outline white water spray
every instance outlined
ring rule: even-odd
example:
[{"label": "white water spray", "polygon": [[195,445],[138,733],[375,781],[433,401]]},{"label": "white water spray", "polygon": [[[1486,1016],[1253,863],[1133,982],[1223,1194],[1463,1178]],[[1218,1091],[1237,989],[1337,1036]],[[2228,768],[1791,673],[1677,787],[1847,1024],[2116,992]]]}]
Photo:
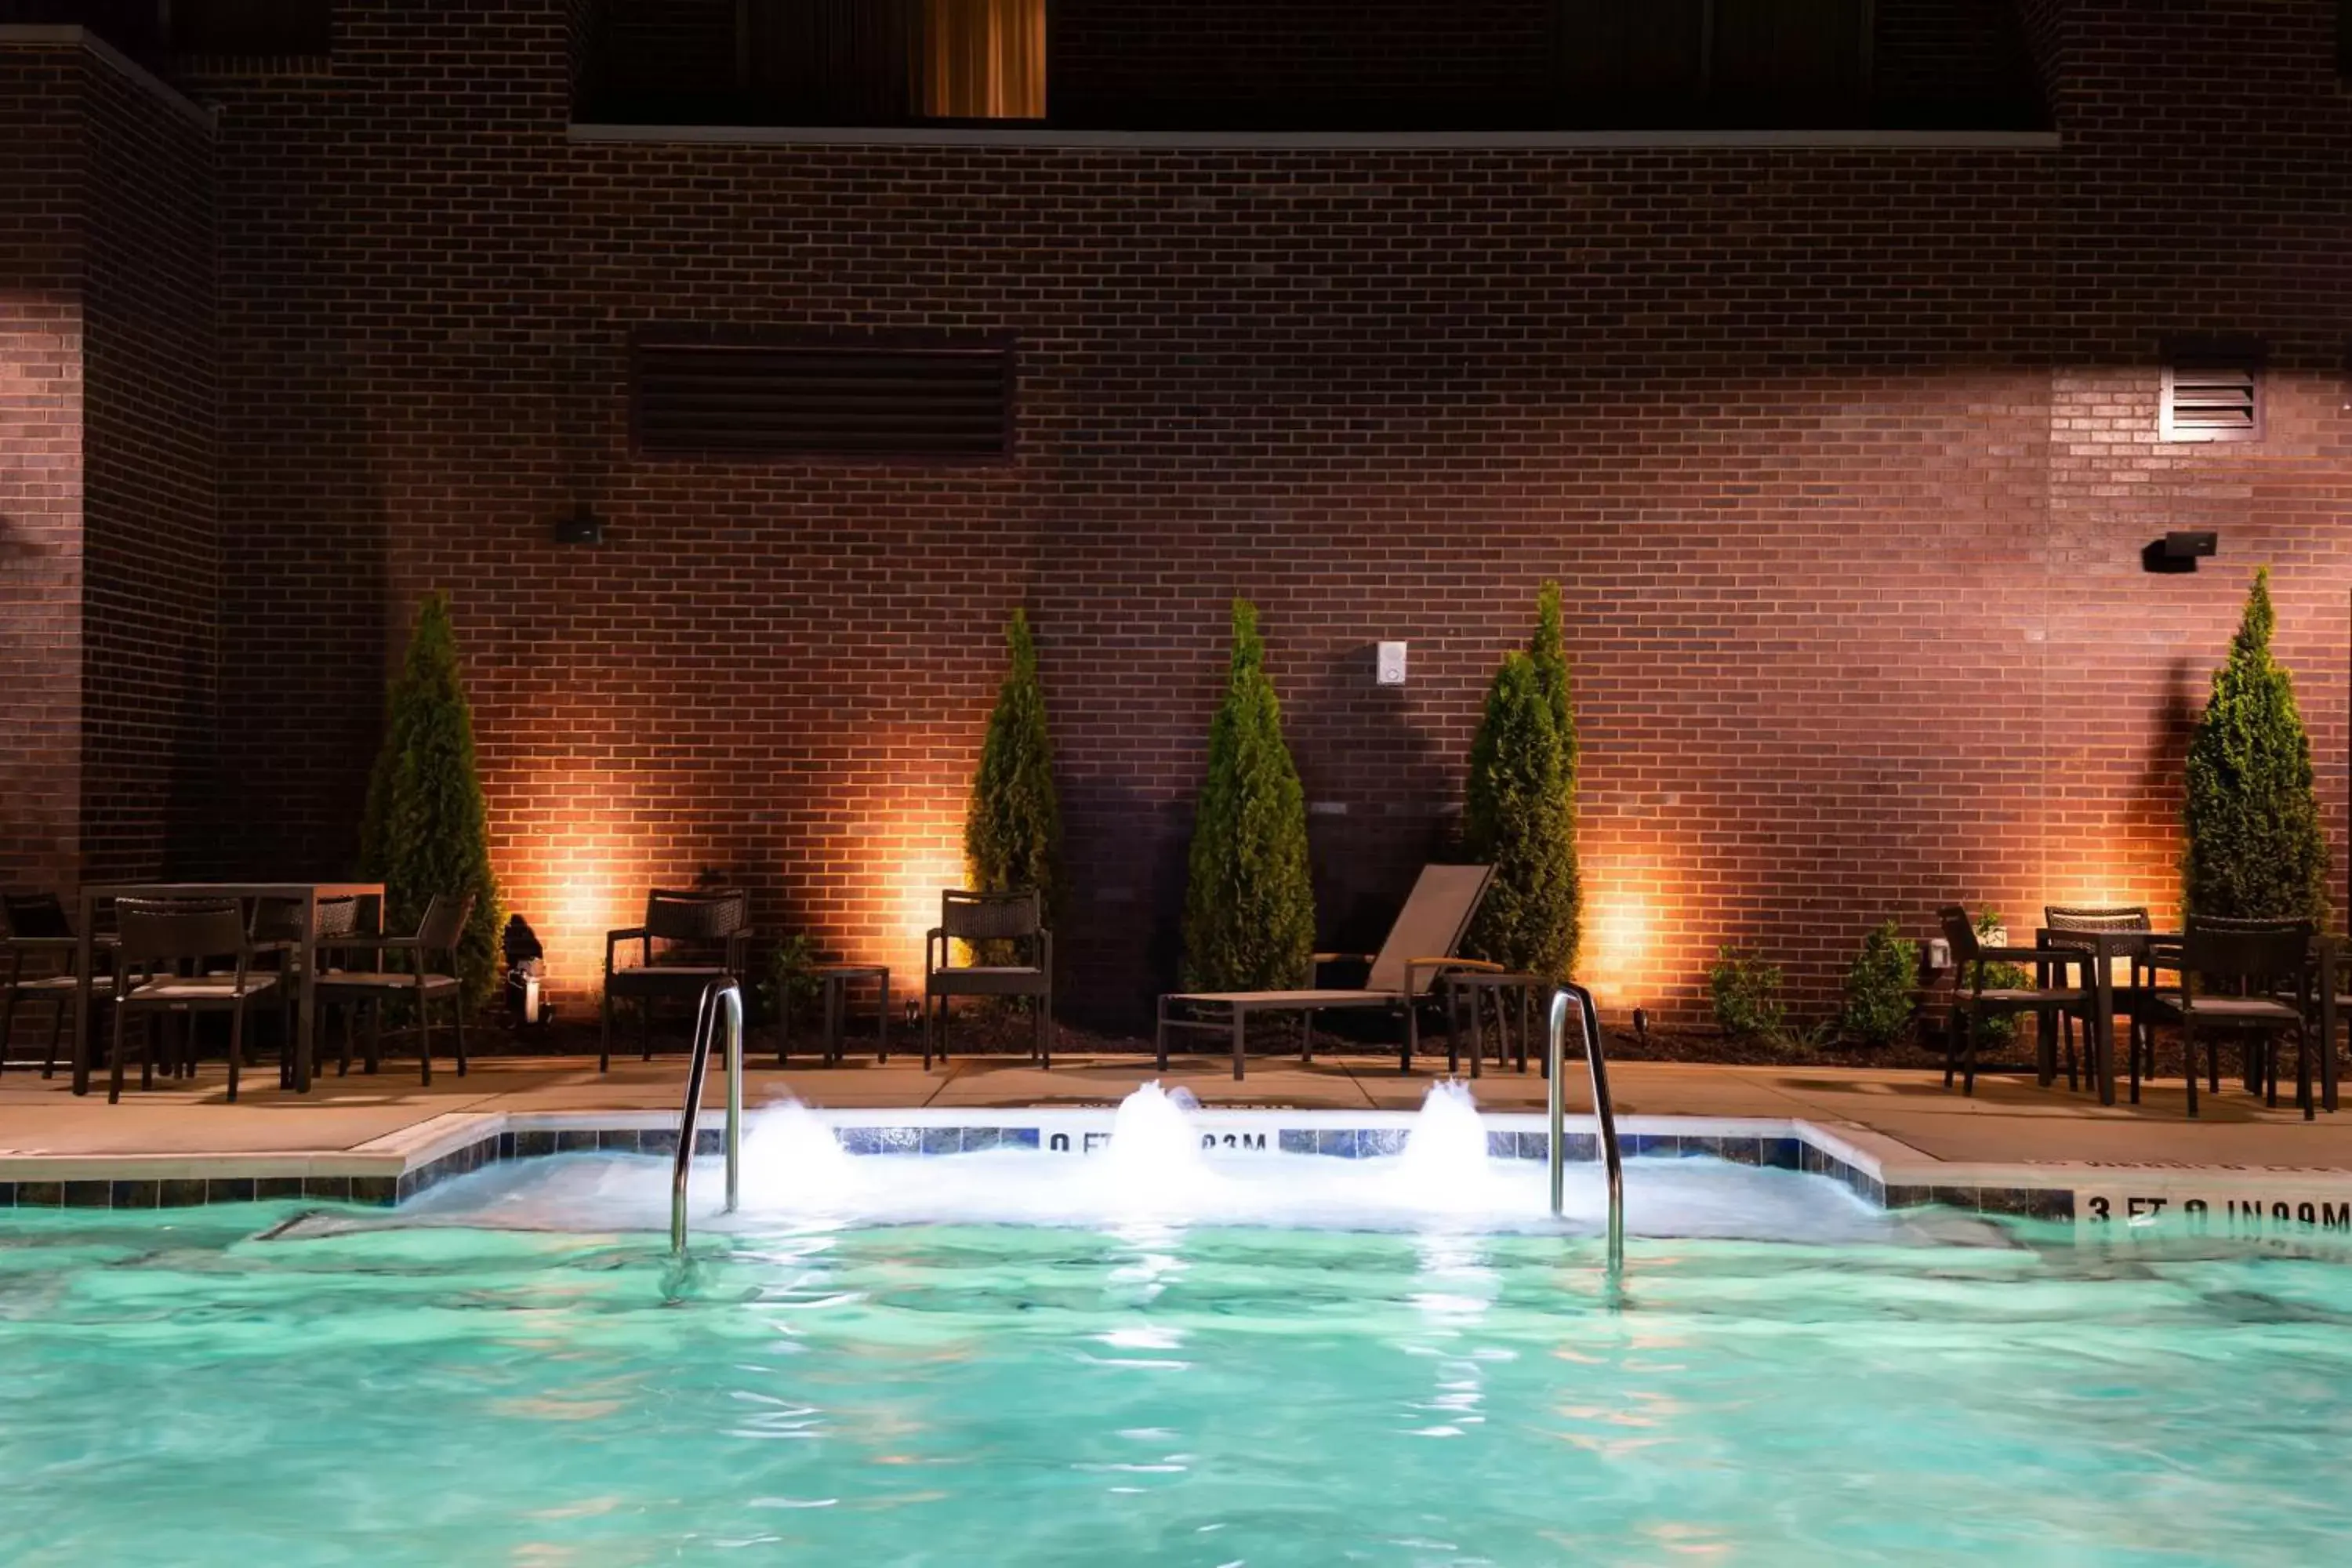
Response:
[{"label": "white water spray", "polygon": [[1198,1103],[1186,1089],[1164,1090],[1158,1080],[1150,1080],[1129,1095],[1117,1109],[1108,1148],[1099,1157],[1107,1194],[1117,1209],[1153,1212],[1187,1211],[1197,1206],[1211,1178],[1191,1116]]},{"label": "white water spray", "polygon": [[[1148,1300],[1181,1264],[1181,1232],[1196,1225],[1386,1230],[1446,1240],[1484,1231],[1552,1233],[1542,1162],[1488,1156],[1486,1123],[1464,1084],[1432,1088],[1397,1156],[1348,1159],[1239,1144],[1228,1154],[1221,1118],[1217,1151],[1203,1149],[1205,1115],[1187,1093],[1150,1082],[1129,1096],[1112,1118],[1109,1141],[1068,1121],[1039,1127],[1041,1146],[1001,1146],[951,1155],[849,1155],[826,1117],[789,1102],[759,1112],[748,1125],[742,1215],[716,1215],[716,1160],[699,1161],[696,1182],[697,1228],[751,1231],[887,1224],[1002,1224],[1085,1226],[1122,1237],[1137,1254],[1119,1283]],[[1908,1223],[1865,1212],[1851,1194],[1818,1179],[1688,1159],[1643,1169],[1629,1217],[1638,1235],[1748,1236],[1829,1240],[1883,1237]],[[485,1222],[539,1228],[659,1230],[667,1215],[669,1162],[641,1157],[590,1155],[509,1163],[444,1184],[406,1205],[400,1224]],[[1603,1196],[1593,1166],[1570,1169],[1570,1226],[1588,1233],[1599,1225]],[[1432,1310],[1480,1298],[1475,1277],[1454,1289],[1453,1251],[1433,1253]]]},{"label": "white water spray", "polygon": [[755,1206],[824,1211],[855,1205],[864,1185],[853,1157],[842,1148],[833,1129],[797,1100],[788,1100],[751,1118],[745,1141],[743,1176],[746,1201]]},{"label": "white water spray", "polygon": [[1430,1087],[1391,1176],[1402,1199],[1418,1206],[1452,1210],[1490,1206],[1495,1200],[1496,1174],[1489,1162],[1486,1129],[1468,1086],[1459,1080],[1440,1080]]}]

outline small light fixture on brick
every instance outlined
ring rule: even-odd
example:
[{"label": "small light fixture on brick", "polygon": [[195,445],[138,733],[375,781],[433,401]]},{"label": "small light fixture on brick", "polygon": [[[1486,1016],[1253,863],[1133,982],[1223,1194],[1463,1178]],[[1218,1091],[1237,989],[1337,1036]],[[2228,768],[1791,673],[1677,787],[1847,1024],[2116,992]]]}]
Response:
[{"label": "small light fixture on brick", "polygon": [[569,515],[558,520],[554,526],[554,539],[557,543],[566,545],[601,545],[604,541],[604,521],[597,516],[587,503],[582,502]]},{"label": "small light fixture on brick", "polygon": [[2143,547],[2142,561],[2144,571],[2156,574],[2195,573],[2200,560],[2215,554],[2218,548],[2218,534],[2211,531],[2174,531]]},{"label": "small light fixture on brick", "polygon": [[1376,658],[1375,662],[1376,684],[1384,687],[1403,687],[1406,683],[1407,661],[1407,643],[1401,641],[1381,641],[1375,645]]}]

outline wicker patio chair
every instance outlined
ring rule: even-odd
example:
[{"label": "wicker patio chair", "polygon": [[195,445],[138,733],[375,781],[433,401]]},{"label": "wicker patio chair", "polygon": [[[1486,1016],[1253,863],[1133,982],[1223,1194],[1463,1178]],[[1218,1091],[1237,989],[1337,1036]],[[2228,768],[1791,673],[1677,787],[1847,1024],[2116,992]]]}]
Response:
[{"label": "wicker patio chair", "polygon": [[1399,1069],[1407,1071],[1418,1045],[1418,1005],[1431,994],[1438,976],[1451,969],[1500,970],[1500,966],[1461,958],[1454,954],[1492,881],[1493,868],[1486,865],[1429,865],[1423,869],[1378,954],[1316,953],[1311,963],[1369,962],[1370,968],[1361,988],[1314,988],[1234,993],[1174,993],[1159,998],[1155,1041],[1160,1070],[1167,1069],[1169,1030],[1184,1029],[1230,1034],[1234,1079],[1245,1076],[1247,1018],[1257,1013],[1302,1014],[1301,1060],[1311,1059],[1313,1018],[1318,1011],[1377,1007],[1405,1015]]},{"label": "wicker patio chair", "polygon": [[[5,979],[0,990],[0,1068],[5,1068],[16,1010],[20,1002],[44,1002],[51,1006],[50,1032],[41,1075],[53,1077],[62,1035],[76,1005],[78,940],[60,900],[51,894],[0,895],[0,962],[5,962]],[[91,979],[94,992],[103,994],[110,993],[111,977],[100,973]]]},{"label": "wicker patio chair", "polygon": [[[145,1014],[149,1026],[142,1045],[142,1089],[153,1087],[156,1026],[166,1014],[192,1017],[207,1010],[230,1013],[227,1099],[234,1102],[239,1090],[247,1012],[255,1000],[278,998],[280,975],[253,967],[257,950],[236,901],[121,900],[114,905],[118,930],[113,980],[114,1010],[109,1102],[119,1103],[124,1078],[126,1022],[131,1012]],[[216,972],[207,966],[225,960],[234,967]]]},{"label": "wicker patio chair", "polygon": [[1987,987],[1986,968],[1996,962],[2034,966],[2041,975],[2053,965],[2079,967],[2086,961],[2078,953],[2051,948],[1985,947],[1967,910],[1955,904],[1938,909],[1938,919],[1955,962],[1955,991],[1947,1038],[1945,1088],[1948,1090],[1964,1057],[1964,1093],[1972,1096],[1981,1023],[1986,1017],[2033,1014],[2042,1030],[2053,1028],[2056,1016],[2068,1013],[2088,1023],[2091,994],[2087,988],[2058,986]]},{"label": "wicker patio chair", "polygon": [[[940,924],[927,933],[923,1033],[924,1064],[928,1069],[935,1054],[944,1060],[951,997],[1030,997],[1035,1017],[1033,1058],[1045,1068],[1051,1067],[1053,971],[1053,937],[1045,921],[1041,897],[1035,889],[992,892],[943,889]],[[955,964],[953,943],[965,942],[991,962]]]},{"label": "wicker patio chair", "polygon": [[[693,1005],[714,979],[742,977],[751,931],[748,925],[748,894],[740,890],[651,890],[642,925],[607,932],[599,1072],[609,1069],[615,1003],[625,999],[636,1006],[643,1059],[652,1059],[651,1015],[655,1002],[672,999]],[[617,949],[629,941],[639,943],[640,962],[633,967],[617,966]]]},{"label": "wicker patio chair", "polygon": [[[349,1004],[339,1075],[348,1073],[360,1007],[372,1009],[365,1070],[378,1071],[383,1004],[396,997],[412,998],[417,1013],[421,1083],[432,1082],[431,1003],[442,999],[450,1003],[457,1075],[466,1076],[468,1067],[464,1028],[465,1007],[457,950],[477,900],[474,893],[460,896],[433,895],[414,934],[403,936],[338,932],[334,939],[337,948],[379,953],[379,967],[362,971],[322,967],[315,982],[318,1005]],[[392,966],[394,958],[405,954],[410,967],[404,972]],[[436,953],[446,960],[446,973],[428,966]],[[322,905],[320,942],[327,941]]]},{"label": "wicker patio chair", "polygon": [[2177,994],[2156,993],[2150,1016],[2178,1024],[2181,1032],[2189,1117],[2198,1113],[2196,1045],[2201,1031],[2207,1046],[2210,1088],[2219,1094],[2219,1030],[2235,1030],[2249,1036],[2243,1050],[2249,1092],[2265,1092],[2268,1105],[2277,1104],[2276,1035],[2292,1029],[2297,1045],[2297,1103],[2306,1120],[2315,1118],[2307,1019],[2312,1003],[2310,959],[2315,927],[2308,920],[2240,920],[2190,915],[2179,948],[2152,955],[2166,967],[2179,966],[2181,984]]}]

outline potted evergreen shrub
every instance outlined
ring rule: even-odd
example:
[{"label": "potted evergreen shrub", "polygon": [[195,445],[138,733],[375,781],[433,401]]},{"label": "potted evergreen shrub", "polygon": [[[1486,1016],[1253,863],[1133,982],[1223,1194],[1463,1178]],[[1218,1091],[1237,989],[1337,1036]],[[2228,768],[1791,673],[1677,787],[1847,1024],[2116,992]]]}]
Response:
[{"label": "potted evergreen shrub", "polygon": [[1509,969],[1556,981],[1570,977],[1580,939],[1580,883],[1575,838],[1575,789],[1579,756],[1557,582],[1546,582],[1539,592],[1538,626],[1528,651],[1507,654],[1494,677],[1471,752],[1464,812],[1464,847],[1472,861],[1494,866],[1494,877],[1471,935],[1470,952]]},{"label": "potted evergreen shrub", "polygon": [[2257,573],[2228,658],[2213,675],[2209,702],[2188,752],[2185,819],[2184,905],[2190,913],[2234,918],[2327,919],[2327,850],[2315,794],[2309,739],[2300,718],[2290,674],[2273,658],[2271,645],[2275,618],[2266,567]]},{"label": "potted evergreen shrub", "polygon": [[478,1008],[492,993],[506,913],[488,856],[486,805],[479,780],[473,731],[446,596],[438,591],[428,594],[419,608],[401,672],[390,688],[383,742],[373,767],[361,822],[362,875],[386,884],[385,928],[394,932],[414,931],[433,894],[474,895],[475,904],[458,948],[466,1005]]},{"label": "potted evergreen shrub", "polygon": [[1265,669],[1265,651],[1253,605],[1236,598],[1232,610],[1233,644],[1226,693],[1212,724],[1208,768],[1193,826],[1182,926],[1184,986],[1203,991],[1276,989],[1298,985],[1309,978],[1314,931],[1304,792],[1282,733],[1278,700]]}]

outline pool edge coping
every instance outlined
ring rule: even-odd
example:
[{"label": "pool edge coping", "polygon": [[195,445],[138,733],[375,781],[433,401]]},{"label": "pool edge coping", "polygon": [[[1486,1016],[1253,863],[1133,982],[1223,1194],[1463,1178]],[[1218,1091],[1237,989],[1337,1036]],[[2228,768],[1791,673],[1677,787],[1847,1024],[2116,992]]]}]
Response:
[{"label": "pool edge coping", "polygon": [[[1882,1211],[1928,1207],[2057,1220],[2138,1222],[2171,1211],[2352,1229],[2352,1172],[2306,1167],[2139,1165],[2096,1162],[1944,1162],[1887,1134],[1853,1122],[1810,1118],[1634,1115],[1619,1124],[1629,1156],[1709,1156],[1827,1176]],[[344,1150],[0,1156],[0,1207],[159,1208],[295,1197],[390,1207],[486,1164],[584,1151],[674,1154],[676,1117],[665,1111],[447,1111]],[[824,1124],[866,1136],[843,1142],[859,1155],[920,1157],[1004,1146],[1007,1129],[1031,1134],[1009,1146],[1084,1153],[1107,1133],[1112,1105],[1013,1108],[811,1108]],[[1204,1135],[1245,1151],[1369,1157],[1395,1152],[1414,1111],[1202,1108],[1192,1117]],[[1483,1122],[1517,1158],[1540,1157],[1545,1117],[1531,1111],[1485,1111]],[[1589,1115],[1570,1118],[1570,1155],[1582,1163],[1596,1153]],[[697,1148],[716,1153],[719,1129],[706,1123]]]}]

